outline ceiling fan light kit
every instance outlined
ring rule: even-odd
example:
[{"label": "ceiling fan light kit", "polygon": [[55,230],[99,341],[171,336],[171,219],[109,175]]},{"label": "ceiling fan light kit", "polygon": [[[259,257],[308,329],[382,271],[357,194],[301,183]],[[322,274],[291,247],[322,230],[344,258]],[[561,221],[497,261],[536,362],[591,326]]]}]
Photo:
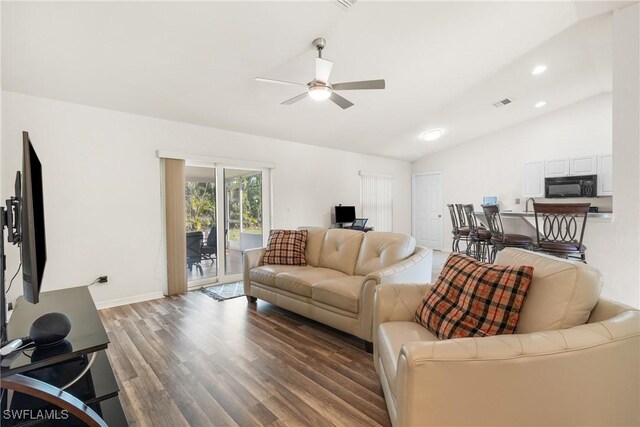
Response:
[{"label": "ceiling fan light kit", "polygon": [[323,84],[311,84],[308,89],[308,93],[311,98],[316,101],[323,101],[329,99],[332,93],[332,89],[330,86]]},{"label": "ceiling fan light kit", "polygon": [[299,101],[307,96],[316,101],[321,101],[329,99],[344,110],[354,105],[354,104],[335,92],[337,90],[359,90],[384,89],[386,85],[384,79],[377,80],[361,81],[338,83],[332,85],[329,80],[331,72],[333,66],[333,62],[322,58],[322,51],[326,45],[326,40],[323,38],[316,38],[312,43],[318,53],[316,60],[316,67],[315,78],[310,82],[306,84],[259,77],[255,78],[256,81],[288,85],[306,86],[308,91],[280,103],[284,105],[290,105]]}]

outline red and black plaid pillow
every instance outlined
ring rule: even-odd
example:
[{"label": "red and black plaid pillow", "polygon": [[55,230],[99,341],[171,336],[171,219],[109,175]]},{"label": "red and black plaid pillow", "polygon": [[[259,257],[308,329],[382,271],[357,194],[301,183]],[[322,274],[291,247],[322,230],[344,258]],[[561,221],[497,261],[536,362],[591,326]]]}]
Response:
[{"label": "red and black plaid pillow", "polygon": [[415,320],[441,339],[508,334],[515,333],[521,307],[532,279],[533,266],[502,266],[483,263],[465,255],[453,253],[449,257],[437,281],[426,294],[416,311]]},{"label": "red and black plaid pillow", "polygon": [[307,230],[271,230],[266,250],[263,259],[263,264],[282,265],[295,265],[306,266],[305,256],[304,258],[308,232]]}]

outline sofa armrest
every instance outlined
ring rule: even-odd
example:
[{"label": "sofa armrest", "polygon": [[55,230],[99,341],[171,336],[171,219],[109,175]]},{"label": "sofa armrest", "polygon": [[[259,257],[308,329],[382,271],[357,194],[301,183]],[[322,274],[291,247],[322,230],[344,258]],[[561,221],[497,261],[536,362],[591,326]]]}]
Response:
[{"label": "sofa armrest", "polygon": [[627,311],[611,319],[563,330],[525,334],[455,339],[432,342],[413,342],[403,344],[398,361],[397,380],[398,425],[468,425],[472,424],[513,425],[639,425],[640,413],[637,403],[640,399],[640,371],[637,366],[640,355],[640,311]]},{"label": "sofa armrest", "polygon": [[363,279],[363,284],[360,297],[361,335],[365,340],[372,342],[374,337],[373,319],[374,301],[377,286],[381,284],[390,283],[401,283],[430,282],[431,278],[431,273],[433,252],[432,249],[421,247],[416,247],[414,254],[402,261],[391,266],[380,269],[369,274]]},{"label": "sofa armrest", "polygon": [[262,265],[262,261],[266,248],[257,248],[255,249],[248,249],[243,251],[243,287],[245,295],[250,296],[251,283],[249,275],[250,270],[255,267]]},{"label": "sofa armrest", "polygon": [[388,283],[427,283],[431,282],[431,277],[433,258],[433,249],[421,247],[416,247],[414,254],[400,262],[373,272],[366,276],[364,280],[374,280],[377,284]]}]

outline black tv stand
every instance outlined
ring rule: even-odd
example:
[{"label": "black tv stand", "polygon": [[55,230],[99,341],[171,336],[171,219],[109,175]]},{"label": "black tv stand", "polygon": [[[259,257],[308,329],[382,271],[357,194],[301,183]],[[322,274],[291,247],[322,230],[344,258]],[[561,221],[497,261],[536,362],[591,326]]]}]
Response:
[{"label": "black tv stand", "polygon": [[[119,389],[105,351],[109,340],[87,286],[41,293],[39,303],[34,305],[27,302],[23,297],[19,298],[7,326],[7,336],[9,340],[28,335],[32,322],[42,314],[54,311],[65,313],[72,321],[72,329],[64,342],[53,346],[14,352],[0,361],[0,374],[3,390],[14,390],[11,399],[3,398],[0,414],[4,414],[5,409],[15,410],[11,413],[29,416],[39,413],[53,414],[59,418],[41,422],[37,425],[60,425],[62,415],[69,418],[62,420],[65,426],[84,425],[118,427],[129,426],[118,397]],[[32,420],[3,418],[2,426],[16,425]]]}]

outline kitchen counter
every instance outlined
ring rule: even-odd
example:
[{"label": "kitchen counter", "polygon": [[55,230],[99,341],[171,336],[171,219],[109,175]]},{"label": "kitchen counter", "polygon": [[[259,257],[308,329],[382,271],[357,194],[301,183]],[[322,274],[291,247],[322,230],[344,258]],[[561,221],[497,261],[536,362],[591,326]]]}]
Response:
[{"label": "kitchen counter", "polygon": [[[529,235],[532,227],[534,232],[536,228],[535,221],[535,216],[533,212],[524,212],[502,211],[500,212],[506,232],[517,233]],[[597,213],[588,213],[588,222],[609,223],[613,220],[613,212],[599,212]],[[526,224],[527,228],[523,229],[514,222],[519,219]],[[484,218],[484,212],[480,211],[474,213],[483,220]]]},{"label": "kitchen counter", "polygon": [[[592,220],[598,222],[611,222],[613,218],[613,212],[603,212],[593,213],[589,212],[588,215],[588,220],[591,221]],[[501,217],[509,217],[530,218],[535,218],[534,212],[522,212],[504,211],[500,211]],[[484,216],[484,212],[476,212],[476,215],[480,215]]]}]

